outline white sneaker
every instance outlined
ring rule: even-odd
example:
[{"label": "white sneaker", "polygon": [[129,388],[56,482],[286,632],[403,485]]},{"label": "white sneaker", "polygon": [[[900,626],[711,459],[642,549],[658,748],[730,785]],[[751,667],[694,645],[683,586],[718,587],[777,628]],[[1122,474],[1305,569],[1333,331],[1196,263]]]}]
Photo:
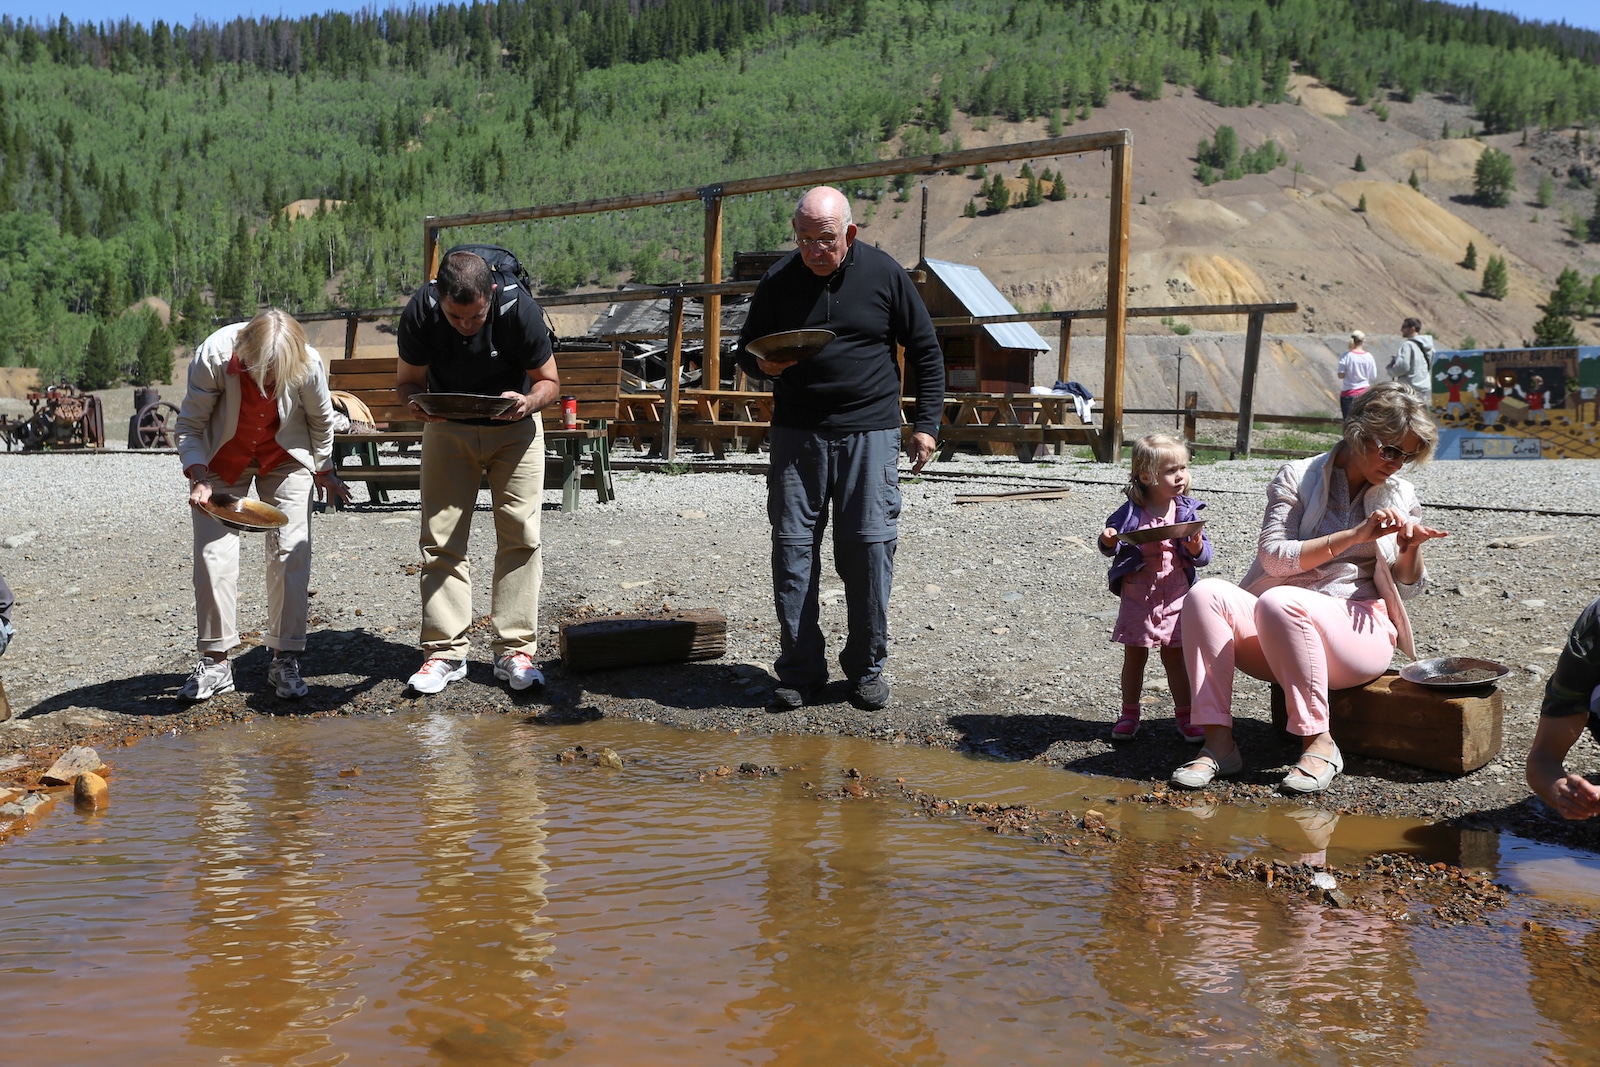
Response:
[{"label": "white sneaker", "polygon": [[431,694],[440,692],[451,682],[464,677],[467,673],[467,665],[465,660],[452,660],[433,657],[426,660],[416,673],[408,679],[408,684],[417,692],[423,694]]},{"label": "white sneaker", "polygon": [[277,697],[296,700],[308,694],[308,688],[301,677],[297,657],[285,654],[274,658],[269,668],[268,681],[276,687]]},{"label": "white sneaker", "polygon": [[510,652],[496,659],[494,666],[494,672],[496,679],[508,682],[510,689],[517,691],[526,690],[533,686],[544,687],[545,679],[541,671],[526,653],[518,652]]},{"label": "white sneaker", "polygon": [[181,699],[193,702],[204,701],[217,694],[231,692],[235,688],[230,663],[227,659],[215,660],[202,656],[197,667],[187,680],[179,695]]}]

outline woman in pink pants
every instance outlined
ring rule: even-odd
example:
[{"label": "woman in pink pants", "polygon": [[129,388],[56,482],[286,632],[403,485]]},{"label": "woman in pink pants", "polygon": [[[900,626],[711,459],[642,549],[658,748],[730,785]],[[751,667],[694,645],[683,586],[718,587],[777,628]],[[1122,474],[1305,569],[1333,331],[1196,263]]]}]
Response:
[{"label": "woman in pink pants", "polygon": [[1175,770],[1172,783],[1194,789],[1241,770],[1244,762],[1233,738],[1231,709],[1235,668],[1285,689],[1289,731],[1301,737],[1303,754],[1281,783],[1285,790],[1307,794],[1325,790],[1344,763],[1328,727],[1329,690],[1363,685],[1388,669],[1396,645],[1414,659],[1412,636],[1403,601],[1421,590],[1426,580],[1420,545],[1446,532],[1420,524],[1420,508],[1413,486],[1396,475],[1405,464],[1427,462],[1438,436],[1425,404],[1403,385],[1384,382],[1356,398],[1344,427],[1344,439],[1326,454],[1284,465],[1270,484],[1257,557],[1239,587],[1218,579],[1204,579],[1191,588],[1181,614],[1185,659],[1193,687],[1192,722],[1205,730],[1205,744],[1196,758]]}]

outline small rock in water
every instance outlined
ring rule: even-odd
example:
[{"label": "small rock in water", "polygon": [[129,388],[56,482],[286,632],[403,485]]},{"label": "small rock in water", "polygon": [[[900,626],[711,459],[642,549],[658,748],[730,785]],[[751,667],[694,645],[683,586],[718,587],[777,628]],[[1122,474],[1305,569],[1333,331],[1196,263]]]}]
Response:
[{"label": "small rock in water", "polygon": [[1337,880],[1330,874],[1324,871],[1319,871],[1312,876],[1311,881],[1314,886],[1320,889],[1327,890],[1332,890],[1337,888]]},{"label": "small rock in water", "polygon": [[604,747],[596,758],[597,765],[605,766],[620,770],[624,765],[621,757],[612,748]]},{"label": "small rock in water", "polygon": [[86,772],[78,776],[74,784],[74,804],[81,809],[97,810],[105,807],[108,802],[108,786],[104,778],[93,772]]}]

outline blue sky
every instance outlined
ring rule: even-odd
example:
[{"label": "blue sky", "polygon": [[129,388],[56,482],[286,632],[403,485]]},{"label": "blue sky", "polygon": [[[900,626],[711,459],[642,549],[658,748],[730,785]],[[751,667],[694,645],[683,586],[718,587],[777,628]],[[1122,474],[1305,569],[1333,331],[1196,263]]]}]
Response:
[{"label": "blue sky", "polygon": [[[7,0],[2,12],[10,17],[54,22],[64,12],[73,23],[85,21],[116,21],[127,15],[149,24],[159,17],[171,24],[189,24],[199,11],[209,21],[226,21],[238,15],[281,15],[295,17],[332,10],[356,11],[367,5],[313,0],[288,0],[284,2],[257,2],[253,0],[224,0],[204,4],[191,0],[147,0],[134,4],[118,0]],[[1511,12],[1525,18],[1552,22],[1564,20],[1571,25],[1600,30],[1600,2],[1586,0],[1480,0],[1480,6]],[[394,6],[410,6],[407,0]],[[387,1],[372,6],[387,7]]]}]

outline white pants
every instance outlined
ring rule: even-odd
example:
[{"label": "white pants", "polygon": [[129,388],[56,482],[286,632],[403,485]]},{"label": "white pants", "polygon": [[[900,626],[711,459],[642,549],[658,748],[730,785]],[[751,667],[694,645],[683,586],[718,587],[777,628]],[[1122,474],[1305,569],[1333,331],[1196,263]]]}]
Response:
[{"label": "white pants", "polygon": [[[284,512],[289,521],[281,529],[264,533],[268,603],[268,626],[262,644],[276,651],[299,652],[306,647],[311,550],[309,523],[313,485],[313,473],[296,463],[285,463],[266,475],[248,468],[236,484],[224,485],[212,479],[212,493],[246,496],[253,482],[260,499]],[[193,577],[196,604],[198,648],[201,652],[224,653],[239,645],[237,617],[240,535],[198,508],[192,508],[194,556]]]}]

